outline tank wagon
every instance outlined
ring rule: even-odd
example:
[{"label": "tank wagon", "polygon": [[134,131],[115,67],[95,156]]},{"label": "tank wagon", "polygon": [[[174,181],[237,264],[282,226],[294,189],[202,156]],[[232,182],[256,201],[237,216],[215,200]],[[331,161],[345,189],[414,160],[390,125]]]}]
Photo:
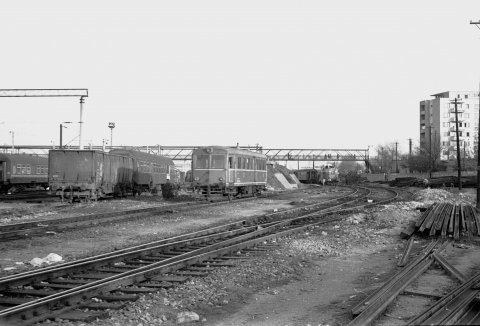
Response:
[{"label": "tank wagon", "polygon": [[48,186],[48,159],[42,156],[25,154],[14,154],[0,153],[0,192],[5,193],[15,189],[18,191],[29,189],[36,189],[39,187],[46,189]]},{"label": "tank wagon", "polygon": [[255,195],[265,189],[267,181],[267,156],[263,154],[246,150],[235,148],[216,146],[209,146],[196,149],[192,152],[192,169],[191,171],[192,185],[195,189],[208,196],[212,194],[220,194],[231,197],[235,196],[239,197],[246,194],[251,194]]},{"label": "tank wagon", "polygon": [[129,194],[139,194],[144,191],[156,192],[164,184],[172,179],[170,174],[174,174],[172,160],[159,156],[131,150],[114,150],[109,153],[91,150],[50,150],[49,155],[49,185],[61,198],[94,200],[110,196],[123,197]]}]

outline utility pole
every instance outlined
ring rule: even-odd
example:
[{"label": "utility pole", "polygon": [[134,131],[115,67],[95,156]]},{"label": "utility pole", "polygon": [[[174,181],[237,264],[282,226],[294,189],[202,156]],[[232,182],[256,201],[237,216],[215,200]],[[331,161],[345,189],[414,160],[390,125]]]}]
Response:
[{"label": "utility pole", "polygon": [[[479,210],[480,208],[480,113],[479,116],[478,132],[477,145],[477,197],[476,206]],[[476,22],[474,22],[470,21],[470,24],[475,26],[480,29],[480,21]],[[479,109],[480,107],[480,87],[479,89]]]},{"label": "utility pole", "polygon": [[456,97],[453,102],[454,103],[455,111],[456,140],[457,154],[457,161],[458,181],[458,189],[462,191],[461,176],[461,166],[460,147],[459,131],[458,122],[458,110],[457,108],[458,104],[462,105],[462,101],[460,103]]},{"label": "utility pole", "polygon": [[63,145],[62,141],[63,139],[63,128],[68,128],[62,124],[66,124],[73,123],[68,121],[66,122],[62,122],[60,125],[60,141],[59,148],[62,149]]},{"label": "utility pole", "polygon": [[9,131],[9,132],[11,135],[11,139],[12,145],[11,150],[12,148],[12,154],[14,151],[14,138],[15,132],[13,131]]},{"label": "utility pole", "polygon": [[83,116],[83,112],[84,98],[82,95],[80,98],[80,113],[79,130],[79,149],[82,150],[83,150],[82,136]]},{"label": "utility pole", "polygon": [[409,157],[413,156],[412,155],[412,138],[407,139],[409,140]]},{"label": "utility pole", "polygon": [[430,125],[429,127],[428,125],[429,131],[429,177],[431,180],[432,176],[432,136],[431,138],[432,128],[434,128]]},{"label": "utility pole", "polygon": [[395,152],[396,168],[396,173],[399,173],[398,164],[398,142],[395,142]]}]

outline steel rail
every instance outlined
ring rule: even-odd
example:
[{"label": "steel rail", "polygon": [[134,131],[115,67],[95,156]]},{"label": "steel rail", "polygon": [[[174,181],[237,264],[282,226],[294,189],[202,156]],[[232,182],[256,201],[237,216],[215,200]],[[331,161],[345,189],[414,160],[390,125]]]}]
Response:
[{"label": "steel rail", "polygon": [[70,262],[45,267],[39,270],[34,270],[7,276],[0,278],[0,288],[3,283],[10,280],[19,279],[23,277],[35,275],[39,277],[39,274],[54,270],[57,270],[74,265],[82,264],[101,259],[110,257],[112,254],[116,256],[124,253],[128,253],[134,250],[143,249],[164,244],[193,238],[224,231],[245,226],[249,223],[257,223],[261,220],[271,220],[278,216],[300,212],[306,208],[313,209],[317,206],[341,199],[356,194],[358,190],[356,190],[340,198],[335,198],[315,204],[300,207],[274,213],[267,214],[250,218],[249,220],[243,220],[215,227],[165,239],[160,240],[115,251],[116,252],[102,254]]},{"label": "steel rail", "polygon": [[[183,263],[190,259],[188,264],[184,265],[181,264],[182,267],[190,265],[193,262],[198,262],[199,257],[205,257],[202,261],[206,259],[216,257],[215,253],[219,252],[224,253],[224,250],[230,248],[247,248],[254,244],[262,242],[272,237],[277,237],[302,230],[312,225],[306,225],[283,231],[277,234],[267,234],[289,225],[292,221],[284,221],[272,226],[251,232],[232,239],[227,240],[199,249],[186,253],[126,272],[99,280],[41,298],[10,308],[0,311],[0,321],[13,322],[14,315],[16,319],[20,314],[24,314],[23,321],[41,313],[46,312],[53,303],[68,299],[68,304],[72,306],[76,302],[70,302],[71,298],[80,295],[81,302],[88,291],[93,291],[98,294],[98,290],[105,291],[105,287],[110,291],[115,289],[118,285],[117,283],[127,279],[131,280],[135,279],[138,283],[137,276],[148,275],[159,271],[159,269],[171,267],[175,263]],[[342,218],[342,216],[326,220],[314,224],[324,223]],[[109,288],[111,282],[115,283],[115,288]],[[41,307],[40,311],[32,311],[32,309]],[[179,266],[171,271],[181,268]],[[131,282],[127,284],[132,284],[135,282]],[[28,312],[31,316],[27,315]]]},{"label": "steel rail", "polygon": [[[279,212],[267,214],[260,216],[251,218],[251,221],[244,220],[186,234],[156,241],[119,250],[65,263],[45,267],[39,270],[32,270],[7,276],[0,278],[0,289],[6,288],[5,283],[23,280],[27,277],[47,278],[51,277],[52,273],[57,273],[64,269],[74,269],[82,266],[84,267],[96,264],[102,261],[110,260],[113,258],[119,258],[123,255],[129,255],[133,252],[141,249],[145,250],[167,244],[173,242],[177,242],[226,231],[238,228],[245,227],[250,223],[257,223],[261,220],[271,220],[278,216],[301,212],[306,208],[312,209],[317,206],[334,201],[339,200],[339,198],[335,198],[318,204],[314,204]],[[342,197],[345,198],[351,195],[355,195],[358,191],[355,191]],[[332,207],[340,207],[346,203],[343,203]],[[330,207],[319,212],[329,211]],[[319,213],[317,212],[308,214],[312,216]],[[272,225],[278,222],[271,222]]]},{"label": "steel rail", "polygon": [[423,324],[427,323],[428,319],[438,313],[441,313],[443,308],[448,304],[455,298],[460,295],[465,291],[470,289],[474,285],[480,281],[480,272],[472,277],[464,283],[457,287],[452,290],[436,302],[429,308],[419,315],[415,317],[408,321],[407,325],[416,325]]},{"label": "steel rail", "polygon": [[364,311],[368,306],[372,304],[381,297],[384,293],[388,292],[393,284],[404,276],[408,271],[412,269],[418,264],[425,259],[436,246],[440,242],[437,240],[429,243],[429,244],[422,254],[412,261],[399,271],[391,278],[386,282],[377,290],[368,296],[363,300],[359,303],[351,310],[353,315],[358,315]]},{"label": "steel rail", "polygon": [[4,290],[10,287],[15,286],[24,285],[32,282],[32,277],[36,281],[46,280],[46,279],[63,276],[68,273],[76,271],[81,268],[86,269],[99,267],[117,262],[134,257],[139,257],[147,255],[153,251],[166,250],[188,245],[200,244],[220,238],[225,238],[251,232],[257,228],[254,226],[231,230],[227,230],[216,233],[211,233],[192,238],[183,239],[173,242],[160,243],[146,247],[135,247],[135,249],[129,248],[120,253],[114,252],[97,256],[91,258],[60,265],[48,267],[41,270],[16,274],[0,279],[0,290]]},{"label": "steel rail", "polygon": [[[202,202],[192,202],[176,204],[158,207],[159,206],[152,207],[132,209],[121,211],[80,215],[66,218],[48,219],[11,224],[0,225],[0,240],[10,240],[14,237],[29,235],[36,235],[44,231],[57,231],[71,228],[75,226],[80,226],[110,222],[129,218],[136,215],[162,214],[168,212],[173,209],[179,211],[229,204],[229,200],[223,200],[219,201],[206,203]],[[279,196],[285,193],[278,193],[267,196],[263,195],[260,197],[251,197],[234,200],[236,202],[250,201],[258,198],[268,198],[274,196]],[[347,197],[357,192],[354,188],[350,193],[336,198],[342,198]],[[323,202],[326,203],[336,199],[334,198]]]},{"label": "steel rail", "polygon": [[[32,307],[49,307],[54,301],[63,300],[67,297],[75,296],[79,290],[83,292],[99,287],[104,288],[106,282],[112,281],[140,273],[146,273],[159,268],[165,264],[201,253],[208,253],[208,250],[213,250],[220,249],[221,246],[229,245],[248,240],[254,237],[260,236],[286,226],[302,218],[293,218],[262,229],[241,235],[233,239],[222,241],[216,244],[212,245],[183,254],[155,263],[108,277],[107,278],[76,287],[72,289],[56,293],[44,298],[37,299],[31,302],[7,309],[0,312],[0,317],[5,318],[12,315],[25,314],[25,318],[30,319],[36,314],[45,312],[46,310],[31,312]],[[309,226],[295,227],[294,230],[302,229]],[[311,213],[306,215],[309,216],[302,219],[308,219],[312,217]],[[329,220],[335,220],[343,217],[337,217]],[[28,318],[28,313],[34,314]],[[314,224],[325,223],[326,222],[318,222]],[[86,295],[84,293],[82,297]],[[289,232],[294,232],[290,230]]]},{"label": "steel rail", "polygon": [[451,275],[456,278],[459,282],[463,283],[467,280],[465,276],[453,266],[442,256],[436,253],[433,253],[433,258]]},{"label": "steel rail", "polygon": [[398,267],[404,267],[407,263],[408,258],[410,254],[411,250],[413,246],[414,238],[416,237],[412,236],[408,241],[400,258],[397,264]]},{"label": "steel rail", "polygon": [[386,292],[382,292],[374,302],[368,304],[364,311],[348,324],[348,326],[360,326],[371,325],[376,318],[387,308],[387,306],[393,302],[398,294],[399,294],[412,282],[420,275],[428,269],[433,262],[432,258],[424,257],[424,259],[410,269],[392,284]]}]

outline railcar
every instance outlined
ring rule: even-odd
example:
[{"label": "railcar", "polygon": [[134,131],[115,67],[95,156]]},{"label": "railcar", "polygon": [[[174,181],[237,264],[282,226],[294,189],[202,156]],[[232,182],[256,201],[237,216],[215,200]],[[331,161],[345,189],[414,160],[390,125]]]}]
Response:
[{"label": "railcar", "polygon": [[339,177],[339,173],[337,168],[333,165],[326,164],[322,169],[322,178],[326,180],[327,183],[333,183],[338,182]]},{"label": "railcar", "polygon": [[192,168],[191,173],[192,185],[195,189],[208,196],[212,194],[219,194],[231,197],[235,196],[240,197],[247,194],[255,195],[265,189],[267,181],[267,157],[263,154],[242,149],[218,146],[210,146],[195,149],[192,153]]},{"label": "railcar", "polygon": [[71,200],[93,199],[94,200],[109,196],[123,196],[127,193],[133,191],[133,185],[134,164],[133,159],[129,157],[91,150],[49,150],[49,165],[48,174],[50,189],[63,198],[68,198]]},{"label": "railcar", "polygon": [[169,182],[176,184],[180,182],[180,176],[175,167],[173,160],[163,156],[155,155],[133,150],[123,149],[116,149],[109,152],[111,154],[119,155],[128,157],[133,160],[134,167],[133,180],[134,190],[137,194],[146,191],[155,193],[159,191],[163,185]]},{"label": "railcar", "polygon": [[45,189],[48,187],[48,158],[42,156],[25,154],[14,154],[0,153],[0,192],[6,192],[13,191],[13,189],[20,191],[28,189],[37,189],[41,187]]},{"label": "railcar", "polygon": [[315,184],[319,183],[319,171],[316,169],[302,169],[294,171],[294,173],[299,181],[306,184]]},{"label": "railcar", "polygon": [[335,166],[331,165],[326,165],[320,168],[301,169],[294,171],[295,176],[296,175],[300,182],[308,184],[322,184],[324,179],[326,184],[330,184],[338,182],[339,175],[338,170]]}]

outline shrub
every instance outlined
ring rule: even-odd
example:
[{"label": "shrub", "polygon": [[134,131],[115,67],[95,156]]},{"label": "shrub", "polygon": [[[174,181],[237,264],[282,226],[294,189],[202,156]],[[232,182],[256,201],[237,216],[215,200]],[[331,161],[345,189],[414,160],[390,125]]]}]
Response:
[{"label": "shrub", "polygon": [[162,185],[162,197],[168,199],[175,198],[178,196],[179,186],[176,184],[168,182],[168,183]]}]

